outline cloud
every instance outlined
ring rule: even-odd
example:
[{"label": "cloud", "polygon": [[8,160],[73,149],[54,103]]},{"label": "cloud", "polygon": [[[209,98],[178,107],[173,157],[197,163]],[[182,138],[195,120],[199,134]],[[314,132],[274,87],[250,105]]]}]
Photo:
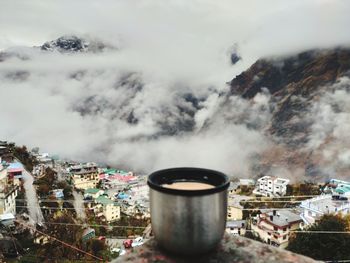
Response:
[{"label": "cloud", "polygon": [[[346,44],[350,43],[348,31],[350,5],[344,1],[251,1],[170,1],[166,3],[160,0],[146,1],[76,1],[44,2],[35,0],[30,3],[14,0],[3,4],[0,10],[0,50],[15,46],[10,50],[21,54],[0,63],[0,92],[2,99],[0,106],[0,138],[6,139],[31,146],[38,146],[47,151],[71,158],[102,161],[147,172],[167,166],[187,165],[202,166],[223,170],[231,174],[248,175],[251,157],[265,149],[271,143],[264,133],[264,128],[271,118],[270,97],[266,92],[259,94],[250,102],[237,97],[225,97],[228,90],[226,83],[261,56],[281,55],[305,49]],[[119,48],[98,53],[61,54],[25,48],[38,45],[61,36],[74,34],[98,39]],[[231,66],[229,50],[236,46],[242,60]]]},{"label": "cloud", "polygon": [[321,89],[322,94],[317,102],[312,105],[310,112],[306,117],[312,121],[311,131],[306,149],[312,151],[313,155],[317,156],[319,160],[321,168],[327,170],[329,174],[333,176],[350,178],[346,172],[350,165],[350,154],[349,150],[350,146],[350,140],[349,136],[350,126],[350,79],[347,77],[343,77],[336,83]]}]

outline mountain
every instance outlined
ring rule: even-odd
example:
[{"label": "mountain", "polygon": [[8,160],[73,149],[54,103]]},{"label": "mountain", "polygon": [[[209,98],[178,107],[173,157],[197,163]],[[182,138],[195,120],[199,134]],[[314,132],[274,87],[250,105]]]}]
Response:
[{"label": "mountain", "polygon": [[[265,58],[260,59],[243,72],[230,81],[226,90],[217,90],[216,87],[201,85],[200,91],[180,82],[163,84],[156,79],[149,79],[140,68],[126,67],[119,63],[108,65],[101,63],[100,52],[108,52],[117,48],[104,42],[90,38],[73,36],[63,36],[37,47],[31,48],[12,48],[0,53],[0,63],[9,63],[10,67],[0,73],[5,83],[20,92],[29,91],[42,99],[44,103],[57,99],[57,120],[62,112],[71,118],[67,123],[78,123],[76,127],[93,127],[100,136],[96,147],[103,157],[120,144],[128,145],[124,150],[129,157],[129,147],[138,147],[143,143],[145,150],[149,145],[174,140],[184,143],[180,148],[187,150],[191,142],[205,148],[213,147],[219,149],[216,156],[236,156],[236,149],[241,149],[240,143],[247,144],[245,155],[250,158],[244,166],[249,168],[239,170],[243,176],[257,175],[261,173],[277,175],[291,173],[290,178],[305,174],[313,178],[337,175],[347,178],[350,167],[350,97],[350,49],[342,48],[311,50],[288,56]],[[242,58],[237,45],[233,45],[227,54],[227,59],[231,60],[232,68]],[[108,53],[117,61],[122,58],[123,50]],[[42,67],[50,59],[58,65],[53,68]],[[232,146],[221,150],[218,145],[223,142]],[[43,122],[53,118],[50,111]],[[128,162],[129,158],[120,157],[122,162]],[[66,60],[72,63],[72,67],[66,67]],[[31,114],[42,116],[42,110]],[[85,54],[89,54],[84,61],[80,59]],[[33,133],[37,133],[37,129],[33,126]],[[78,135],[85,134],[83,129]],[[134,165],[130,160],[130,168]]]},{"label": "mountain", "polygon": [[[339,98],[331,100],[338,92],[343,92],[347,97],[349,93],[350,83],[348,79],[350,71],[350,49],[343,48],[325,50],[312,50],[288,57],[261,59],[257,61],[248,69],[237,76],[229,82],[230,96],[240,96],[251,101],[259,92],[267,92],[272,95],[269,103],[273,104],[271,119],[266,129],[266,133],[275,141],[276,146],[269,149],[262,158],[265,165],[273,165],[277,163],[301,169],[308,175],[324,175],[324,169],[318,167],[327,165],[328,171],[343,173],[344,167],[340,171],[337,167],[338,163],[334,163],[340,153],[347,149],[348,140],[341,146],[334,147],[336,141],[345,138],[337,138],[334,134],[336,129],[344,126],[341,122],[325,124],[321,123],[327,116],[322,113],[322,109],[328,109],[335,118],[349,114],[349,109],[341,104]],[[322,137],[316,147],[310,147],[311,143],[317,136]],[[328,159],[324,156],[331,144],[333,153]]]},{"label": "mountain", "polygon": [[0,62],[13,58],[16,58],[23,61],[28,60],[34,55],[39,50],[46,52],[46,51],[63,53],[64,54],[89,53],[100,53],[109,50],[117,50],[118,48],[113,45],[94,38],[84,37],[80,37],[72,35],[68,35],[66,36],[62,36],[54,40],[46,42],[40,46],[34,47],[33,48],[27,47],[13,47],[3,51],[0,51]]},{"label": "mountain", "polygon": [[49,41],[40,46],[40,49],[46,51],[57,51],[61,53],[87,52],[91,52],[95,53],[102,52],[106,49],[114,49],[114,47],[99,40],[79,37],[73,35],[64,36],[60,37],[55,40]]}]

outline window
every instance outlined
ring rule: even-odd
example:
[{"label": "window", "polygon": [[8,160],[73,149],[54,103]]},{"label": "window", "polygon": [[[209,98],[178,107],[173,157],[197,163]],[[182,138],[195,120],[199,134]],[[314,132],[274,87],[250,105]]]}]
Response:
[{"label": "window", "polygon": [[286,228],[283,228],[283,231],[286,231]]},{"label": "window", "polygon": [[279,229],[275,226],[274,225],[274,230],[277,231]]},{"label": "window", "polygon": [[284,237],[283,235],[283,240],[286,240],[287,239],[287,235],[285,235]]},{"label": "window", "polygon": [[268,232],[268,235],[271,236],[271,234],[272,233]]}]

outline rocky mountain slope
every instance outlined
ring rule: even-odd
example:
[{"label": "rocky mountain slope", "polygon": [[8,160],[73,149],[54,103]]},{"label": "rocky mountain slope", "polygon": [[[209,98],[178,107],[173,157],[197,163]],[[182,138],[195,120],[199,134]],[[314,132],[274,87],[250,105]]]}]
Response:
[{"label": "rocky mountain slope", "polygon": [[[346,99],[350,85],[348,78],[350,74],[350,49],[342,48],[328,50],[312,50],[288,57],[281,58],[261,59],[256,62],[250,68],[234,78],[230,83],[230,90],[231,96],[238,95],[250,100],[260,92],[267,92],[271,94],[270,104],[273,104],[272,116],[267,128],[267,132],[277,145],[268,150],[263,157],[265,164],[283,163],[293,169],[300,169],[308,175],[318,176],[317,175],[330,176],[340,172],[334,162],[337,158],[337,153],[347,151],[349,146],[347,139],[339,149],[331,149],[335,152],[325,161],[324,150],[338,139],[333,134],[336,127],[330,123],[317,129],[325,128],[324,137],[317,147],[310,145],[316,134],[315,126],[319,125],[321,119],[328,117],[319,112],[320,108],[329,106],[334,115],[348,115],[348,109],[339,104],[338,100],[326,101],[325,97],[331,97],[339,91],[343,91]],[[319,169],[328,163],[327,171]],[[337,123],[338,127],[346,124]],[[343,176],[349,176],[343,171]]]},{"label": "rocky mountain slope", "polygon": [[57,51],[61,53],[87,52],[101,52],[107,49],[111,49],[116,48],[99,40],[79,37],[72,35],[63,36],[51,41],[44,43],[40,48],[41,50],[50,51]]}]

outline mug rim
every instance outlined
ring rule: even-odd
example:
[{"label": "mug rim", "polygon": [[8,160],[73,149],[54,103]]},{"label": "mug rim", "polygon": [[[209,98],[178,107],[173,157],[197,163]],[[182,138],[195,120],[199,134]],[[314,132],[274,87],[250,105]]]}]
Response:
[{"label": "mug rim", "polygon": [[[221,172],[214,170],[202,168],[190,167],[177,167],[171,168],[166,169],[158,170],[150,174],[148,177],[147,183],[150,188],[156,190],[160,192],[174,195],[191,196],[199,196],[217,193],[225,190],[229,188],[230,182],[228,176]],[[202,174],[209,181],[200,180],[189,180],[189,182],[200,182],[210,184],[214,186],[214,188],[198,190],[194,190],[174,189],[164,187],[158,182],[161,176],[175,174],[178,172],[187,173]],[[218,185],[213,185],[215,184],[209,182],[211,181],[216,180],[220,181]]]}]

